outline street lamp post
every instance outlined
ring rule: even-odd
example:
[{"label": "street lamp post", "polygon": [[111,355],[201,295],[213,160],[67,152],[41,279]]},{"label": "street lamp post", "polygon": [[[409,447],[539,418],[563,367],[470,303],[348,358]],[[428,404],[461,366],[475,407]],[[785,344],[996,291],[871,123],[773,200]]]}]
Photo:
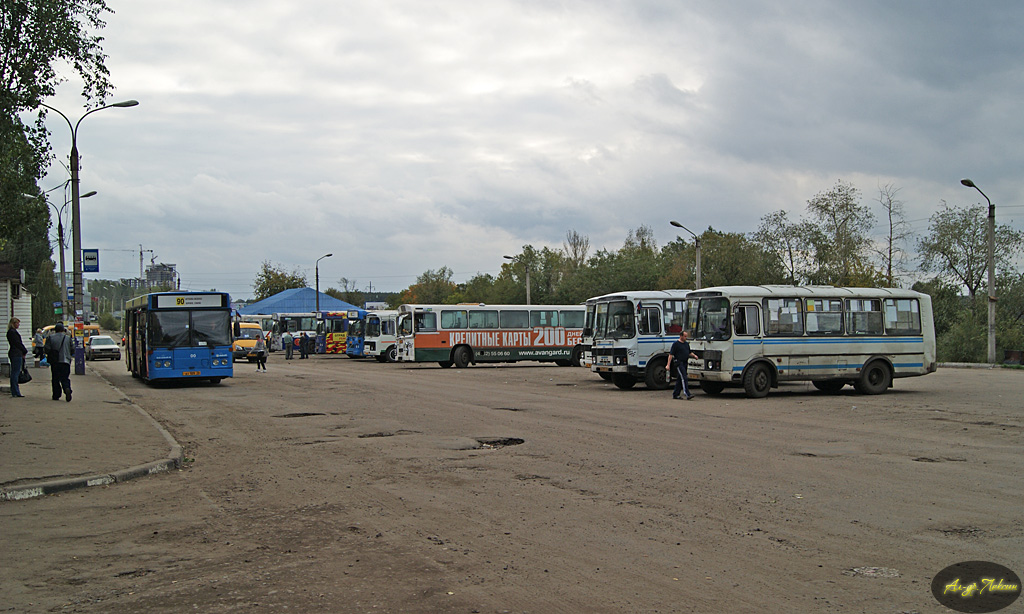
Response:
[{"label": "street lamp post", "polygon": [[976,189],[985,198],[989,205],[987,231],[987,265],[988,299],[988,363],[996,364],[996,337],[995,333],[996,307],[997,298],[995,280],[995,206],[989,198],[974,183],[971,179],[964,179],[960,182],[967,187]]},{"label": "street lamp post", "polygon": [[695,289],[702,289],[701,262],[701,241],[700,237],[678,222],[673,220],[669,222],[671,225],[687,231],[695,239],[695,274],[696,278],[695,283]]},{"label": "street lamp post", "polygon": [[[81,116],[75,124],[61,111],[51,106],[41,103],[40,105],[57,113],[65,119],[71,131],[72,142],[70,156],[70,164],[72,195],[72,216],[74,311],[72,315],[72,322],[76,319],[80,310],[84,315],[83,300],[80,205],[79,182],[79,155],[77,145],[77,131],[83,119],[92,113],[102,110],[115,107],[122,108],[135,106],[139,104],[137,100],[128,100],[92,109]],[[76,334],[75,355],[75,375],[83,375],[85,371],[84,348],[77,340]]]},{"label": "street lamp post", "polygon": [[[524,263],[526,274],[525,278],[526,290],[526,304],[529,305],[531,304],[531,295],[530,270],[529,265],[524,259]],[[508,255],[504,255],[503,258],[508,260],[515,261],[514,257]]]},{"label": "street lamp post", "polygon": [[319,261],[325,258],[332,257],[334,253],[329,253],[317,259],[315,263],[315,281],[316,289],[316,311],[319,312],[319,280],[318,265]]}]

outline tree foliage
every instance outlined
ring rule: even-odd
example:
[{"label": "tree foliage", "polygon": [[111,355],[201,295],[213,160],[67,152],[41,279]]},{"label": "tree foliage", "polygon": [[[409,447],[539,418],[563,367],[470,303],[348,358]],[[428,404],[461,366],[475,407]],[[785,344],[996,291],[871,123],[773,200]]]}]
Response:
[{"label": "tree foliage", "polygon": [[[918,242],[918,253],[923,271],[936,273],[946,280],[953,281],[967,289],[970,296],[974,297],[987,282],[987,211],[984,206],[950,207],[944,203],[943,209],[931,216],[928,234]],[[995,229],[995,262],[997,270],[1004,272],[1013,268],[1013,258],[1021,252],[1024,234],[1004,225],[997,225]]]},{"label": "tree foliage", "polygon": [[451,280],[454,272],[447,267],[442,267],[436,271],[428,270],[418,277],[416,282],[400,294],[399,300],[400,304],[450,304],[456,302],[458,298],[456,294],[458,288]]},{"label": "tree foliage", "polygon": [[860,191],[851,184],[840,181],[829,190],[817,194],[807,202],[806,238],[813,247],[815,267],[809,274],[810,283],[843,286],[855,285],[855,277],[864,278],[864,271],[870,267],[871,229],[874,223],[874,216],[869,209],[859,203]]},{"label": "tree foliage", "polygon": [[338,282],[341,286],[341,289],[334,288],[330,288],[325,291],[325,294],[359,307],[365,304],[366,301],[365,294],[357,289],[357,281],[342,277]]},{"label": "tree foliage", "polygon": [[289,289],[307,287],[306,275],[298,268],[289,273],[280,265],[273,265],[268,261],[264,261],[253,283],[254,299],[261,300]]}]

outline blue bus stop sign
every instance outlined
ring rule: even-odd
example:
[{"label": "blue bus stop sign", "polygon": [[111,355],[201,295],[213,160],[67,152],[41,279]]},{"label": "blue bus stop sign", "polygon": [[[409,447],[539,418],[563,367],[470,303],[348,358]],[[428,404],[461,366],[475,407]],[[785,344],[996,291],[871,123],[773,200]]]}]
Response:
[{"label": "blue bus stop sign", "polygon": [[99,250],[97,249],[82,249],[82,271],[88,273],[93,272],[91,273],[99,272],[98,254]]}]

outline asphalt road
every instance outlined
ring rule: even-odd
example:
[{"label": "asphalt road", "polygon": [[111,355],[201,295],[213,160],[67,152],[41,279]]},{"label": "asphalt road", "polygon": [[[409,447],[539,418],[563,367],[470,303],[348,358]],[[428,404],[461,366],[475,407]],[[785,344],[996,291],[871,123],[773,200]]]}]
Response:
[{"label": "asphalt road", "polygon": [[277,352],[262,375],[246,363],[236,364],[236,377],[217,386],[147,386],[125,374],[122,363],[90,363],[169,430],[186,450],[183,471],[0,507],[5,577],[0,612],[564,612],[950,612],[931,598],[930,581],[945,566],[965,560],[992,560],[1024,575],[1024,402],[1024,371],[942,370],[926,377],[899,380],[887,395],[823,394],[808,385],[790,385],[756,401],[737,393],[673,402],[669,391],[619,390],[584,370],[526,363],[453,369],[326,357],[286,362]]}]

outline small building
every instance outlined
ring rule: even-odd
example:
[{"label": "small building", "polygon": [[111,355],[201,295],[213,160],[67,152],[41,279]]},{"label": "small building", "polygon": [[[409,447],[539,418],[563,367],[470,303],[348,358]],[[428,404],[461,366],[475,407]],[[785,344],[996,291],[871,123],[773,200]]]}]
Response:
[{"label": "small building", "polygon": [[32,319],[32,296],[25,286],[24,270],[15,268],[12,264],[0,262],[0,320],[3,324],[5,333],[0,339],[0,370],[5,378],[9,376],[9,362],[7,356],[9,348],[6,338],[7,325],[13,316],[22,321],[19,330],[26,347],[30,347],[31,340],[34,330]]}]

